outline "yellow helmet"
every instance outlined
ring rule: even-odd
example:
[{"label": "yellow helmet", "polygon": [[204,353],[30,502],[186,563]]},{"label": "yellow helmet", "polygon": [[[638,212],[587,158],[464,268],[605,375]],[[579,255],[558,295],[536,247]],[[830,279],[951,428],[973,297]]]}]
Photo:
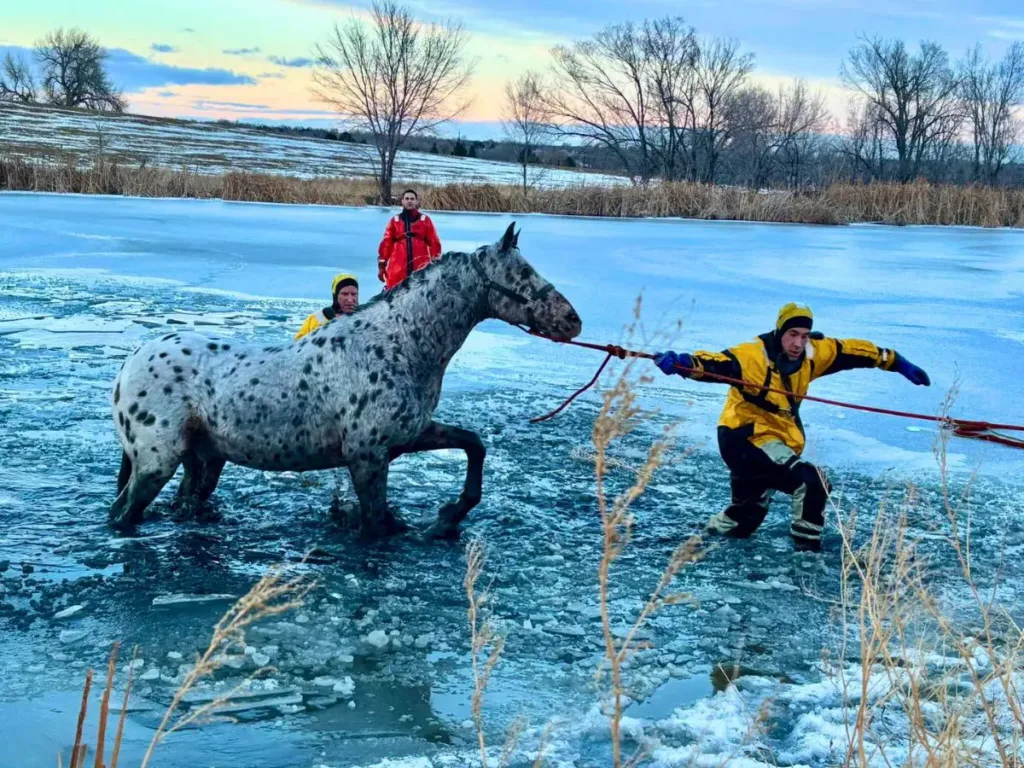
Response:
[{"label": "yellow helmet", "polygon": [[783,334],[788,330],[795,327],[811,329],[813,326],[813,313],[810,307],[805,305],[790,302],[783,306],[780,310],[777,317],[776,330],[779,334]]},{"label": "yellow helmet", "polygon": [[331,291],[332,296],[336,295],[340,287],[343,287],[341,283],[350,282],[358,289],[358,281],[356,277],[349,273],[339,273],[333,278]]}]

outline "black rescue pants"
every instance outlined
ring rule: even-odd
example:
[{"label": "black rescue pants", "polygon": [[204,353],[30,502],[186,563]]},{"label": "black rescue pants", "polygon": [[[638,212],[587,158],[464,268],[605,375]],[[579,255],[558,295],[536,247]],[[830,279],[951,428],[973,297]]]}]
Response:
[{"label": "black rescue pants", "polygon": [[707,530],[730,536],[745,538],[754,533],[766,517],[770,500],[777,490],[792,496],[792,511],[791,534],[798,549],[819,550],[821,533],[824,525],[824,511],[829,491],[827,483],[814,465],[804,461],[781,441],[771,441],[760,448],[750,443],[744,430],[734,430],[719,426],[718,435],[720,452],[731,473],[732,504],[708,520]]}]

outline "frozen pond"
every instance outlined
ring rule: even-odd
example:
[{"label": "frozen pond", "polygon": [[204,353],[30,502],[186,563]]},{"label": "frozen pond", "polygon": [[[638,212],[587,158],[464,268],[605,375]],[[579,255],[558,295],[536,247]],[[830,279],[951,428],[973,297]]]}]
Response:
[{"label": "frozen pond", "polygon": [[[252,631],[249,642],[278,668],[269,706],[248,712],[241,723],[178,733],[161,748],[159,766],[362,766],[423,767],[464,764],[473,749],[463,575],[465,543],[421,544],[409,537],[363,546],[332,526],[327,514],[337,474],[273,475],[229,467],[217,491],[214,521],[173,522],[166,504],[173,482],[136,538],[121,538],[105,525],[120,456],[110,419],[109,390],[121,361],[139,341],[182,325],[265,342],[287,340],[307,313],[326,303],[331,276],[342,269],[359,274],[365,300],[376,290],[376,248],[388,211],[194,201],[0,194],[0,688],[0,731],[20,767],[53,766],[55,752],[73,741],[77,696],[86,666],[103,669],[111,640],[140,647],[139,704],[129,718],[124,765],[134,765],[185,664],[206,639],[225,602],[153,605],[168,593],[241,595],[267,566],[319,550],[310,568],[320,582],[305,609]],[[813,306],[818,330],[893,347],[930,372],[934,387],[925,390],[877,370],[850,372],[818,382],[812,394],[926,413],[937,412],[949,387],[959,384],[955,416],[1024,423],[1024,232],[941,228],[821,227],[712,222],[585,220],[522,215],[521,252],[578,307],[587,341],[618,342],[641,290],[648,332],[684,320],[675,348],[722,348],[770,329],[779,305],[795,299]],[[595,577],[601,542],[587,450],[598,397],[590,393],[551,423],[527,424],[591,377],[601,355],[554,345],[495,322],[482,325],[451,364],[437,418],[479,431],[488,448],[483,501],[464,526],[489,545],[496,615],[509,640],[486,700],[493,744],[519,713],[536,729],[556,717],[549,765],[602,765],[607,729],[594,710],[594,672],[600,654]],[[688,765],[693,745],[720,759],[743,747],[753,761],[771,752],[778,764],[831,764],[830,742],[842,729],[836,691],[821,680],[820,656],[829,639],[829,602],[838,596],[838,539],[831,531],[821,556],[792,554],[786,506],[780,499],[755,539],[724,544],[678,580],[701,604],[668,607],[648,627],[653,646],[629,670],[639,703],[628,711],[644,729],[658,765]],[[612,604],[620,621],[634,615],[673,547],[728,501],[728,481],[713,440],[724,388],[662,377],[644,387],[644,402],[662,413],[620,456],[635,463],[667,419],[685,420],[676,456],[637,505],[638,525]],[[808,457],[829,467],[845,506],[870,511],[909,481],[936,490],[931,426],[809,404],[802,409],[809,436]],[[975,567],[986,580],[1003,557],[1002,590],[1020,590],[1024,528],[1020,451],[956,439],[949,454],[954,483],[979,472],[972,498]],[[463,458],[448,452],[400,459],[391,472],[391,500],[412,520],[428,519],[461,487]],[[444,249],[467,250],[499,238],[511,217],[479,214],[436,214]],[[744,748],[745,719],[767,695],[778,702],[768,734]],[[736,661],[750,672],[727,689],[710,669]],[[355,692],[341,696],[321,680],[348,678]],[[245,658],[219,678],[244,678],[254,663]],[[942,579],[954,565],[937,560],[933,578]],[[383,649],[366,640],[381,629],[389,640]],[[74,605],[83,608],[65,619],[54,615]]]}]

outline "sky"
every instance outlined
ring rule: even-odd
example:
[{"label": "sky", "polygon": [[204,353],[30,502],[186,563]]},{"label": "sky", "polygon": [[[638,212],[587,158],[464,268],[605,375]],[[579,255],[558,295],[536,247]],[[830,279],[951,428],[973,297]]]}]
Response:
[{"label": "sky", "polygon": [[[847,98],[837,75],[843,56],[863,33],[897,37],[915,43],[926,39],[941,43],[956,58],[978,42],[989,57],[999,58],[1014,40],[1024,40],[1024,4],[1017,0],[732,0],[498,0],[404,0],[416,15],[428,21],[456,18],[470,34],[467,54],[477,62],[469,93],[472,104],[459,123],[447,126],[445,134],[481,138],[499,134],[504,82],[525,70],[546,68],[551,47],[588,36],[607,24],[670,15],[681,16],[703,36],[732,37],[756,57],[755,80],[770,88],[800,77],[822,92],[834,114],[844,115]],[[364,17],[369,2],[344,0],[36,0],[24,4],[6,1],[0,28],[0,51],[26,52],[46,32],[58,26],[80,26],[110,50],[109,66],[115,84],[125,90],[131,112],[162,116],[330,126],[337,122],[332,112],[313,92],[310,67],[315,46],[328,38],[333,24]]]}]

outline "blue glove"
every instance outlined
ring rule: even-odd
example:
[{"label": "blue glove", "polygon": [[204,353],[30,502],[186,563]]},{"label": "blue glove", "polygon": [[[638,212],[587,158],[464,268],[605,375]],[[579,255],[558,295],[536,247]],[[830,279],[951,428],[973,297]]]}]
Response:
[{"label": "blue glove", "polygon": [[695,368],[692,356],[688,354],[678,354],[672,351],[662,353],[657,353],[654,358],[655,363],[663,373],[669,375],[674,374],[686,377],[690,375],[688,371],[681,370],[678,366],[685,368]]},{"label": "blue glove", "polygon": [[916,385],[930,386],[930,379],[928,375],[924,370],[910,362],[900,355],[897,354],[896,362],[894,366],[894,370]]}]

